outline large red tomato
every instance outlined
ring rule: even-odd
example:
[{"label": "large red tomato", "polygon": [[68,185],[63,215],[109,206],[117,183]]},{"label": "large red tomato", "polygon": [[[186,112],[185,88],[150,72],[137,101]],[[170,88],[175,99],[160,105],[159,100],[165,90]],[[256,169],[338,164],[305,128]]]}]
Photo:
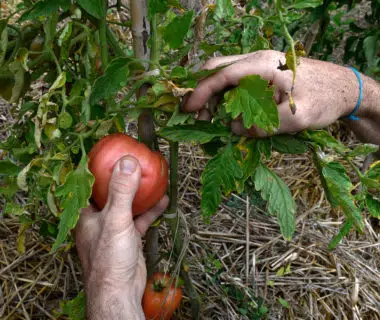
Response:
[{"label": "large red tomato", "polygon": [[129,136],[121,133],[117,133],[106,136],[96,143],[89,154],[89,168],[95,177],[95,181],[92,192],[93,200],[100,210],[105,206],[108,196],[108,191],[110,179],[113,171],[114,166],[118,160],[124,156],[129,155],[135,157],[139,162],[141,169],[141,183],[134,198],[132,211],[134,215],[142,213],[154,206],[164,195],[166,191],[168,183],[168,168],[166,160],[160,152],[152,152],[148,147]]},{"label": "large red tomato", "polygon": [[[169,275],[166,275],[162,273],[156,273],[153,275],[153,279],[149,279],[146,286],[142,302],[143,309],[145,316],[147,320],[169,320],[173,314],[180,304],[182,297],[182,292],[181,288],[175,288],[175,280],[172,281]],[[169,286],[171,282],[173,284]]]}]

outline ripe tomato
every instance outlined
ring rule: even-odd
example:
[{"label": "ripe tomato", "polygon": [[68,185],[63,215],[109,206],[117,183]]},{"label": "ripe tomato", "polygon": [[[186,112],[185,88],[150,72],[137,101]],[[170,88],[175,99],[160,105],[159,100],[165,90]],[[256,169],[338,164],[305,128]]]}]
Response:
[{"label": "ripe tomato", "polygon": [[[142,302],[143,309],[145,316],[147,320],[169,320],[173,314],[180,304],[182,297],[182,292],[181,288],[175,288],[175,280],[171,280],[170,276],[162,273],[156,273],[153,275],[153,279],[149,279],[146,286]],[[168,287],[171,283],[172,281],[172,286]]]},{"label": "ripe tomato", "polygon": [[124,156],[129,155],[135,157],[139,162],[141,169],[141,183],[134,198],[132,211],[134,215],[142,213],[154,206],[164,195],[166,191],[168,183],[168,168],[166,160],[160,152],[152,152],[148,147],[129,136],[121,133],[117,133],[106,136],[96,143],[89,154],[89,169],[93,174],[95,178],[92,195],[95,203],[100,210],[105,206],[108,196],[109,183],[113,170],[114,166],[118,160]]}]

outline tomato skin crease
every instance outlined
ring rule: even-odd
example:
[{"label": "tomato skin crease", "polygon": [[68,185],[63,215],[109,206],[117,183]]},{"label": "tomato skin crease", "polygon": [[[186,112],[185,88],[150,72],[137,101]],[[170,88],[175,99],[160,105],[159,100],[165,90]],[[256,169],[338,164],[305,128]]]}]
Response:
[{"label": "tomato skin crease", "polygon": [[104,137],[95,144],[89,154],[89,169],[95,177],[95,181],[92,192],[92,197],[99,210],[103,209],[107,201],[109,184],[115,164],[117,163],[119,159],[127,155],[132,156],[138,160],[141,168],[141,182],[134,199],[132,207],[133,214],[137,215],[145,212],[154,206],[166,193],[168,182],[168,166],[166,160],[160,152],[153,152],[145,145],[139,142],[135,139],[125,134],[119,133],[115,133]]},{"label": "tomato skin crease", "polygon": [[[178,287],[175,287],[175,280],[170,278],[170,276],[162,273],[155,273],[152,278],[147,281],[147,283],[142,302],[143,309],[145,316],[147,320],[170,320],[173,314],[180,304],[182,299],[182,289]],[[161,290],[157,290],[157,283],[161,288]],[[172,283],[170,287],[168,286]]]}]

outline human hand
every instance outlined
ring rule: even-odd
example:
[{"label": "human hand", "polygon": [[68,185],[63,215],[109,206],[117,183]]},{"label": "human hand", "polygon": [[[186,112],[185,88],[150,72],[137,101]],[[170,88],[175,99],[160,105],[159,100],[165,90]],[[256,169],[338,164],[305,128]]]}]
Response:
[{"label": "human hand", "polygon": [[[295,86],[292,94],[297,108],[295,115],[291,112],[287,93],[292,89],[292,70],[282,71],[277,69],[279,62],[285,63],[285,55],[280,52],[268,50],[243,55],[220,57],[209,60],[202,68],[207,69],[213,69],[219,66],[232,63],[232,64],[205,79],[201,80],[194,92],[185,100],[183,109],[188,112],[199,111],[199,119],[208,120],[210,115],[204,107],[208,100],[213,96],[231,86],[237,86],[240,79],[248,75],[257,74],[267,81],[271,81],[275,87],[275,94],[274,98],[278,106],[280,122],[280,128],[276,133],[296,132],[306,129],[316,129],[324,127],[334,122],[338,119],[350,113],[355,106],[358,98],[358,84],[355,74],[347,68],[330,63],[305,58],[301,58],[301,62],[297,69]],[[235,134],[251,136],[267,136],[264,131],[254,126],[248,130],[243,127],[242,122],[238,119],[233,121],[232,128]],[[359,112],[365,112],[365,106]]]},{"label": "human hand", "polygon": [[145,262],[142,250],[141,238],[154,220],[160,216],[167,206],[168,202],[168,196],[163,197],[156,206],[147,212],[139,216],[134,220],[132,214],[132,203],[141,179],[141,170],[138,162],[135,158],[127,156],[118,161],[114,169],[109,188],[109,195],[107,203],[103,210],[98,212],[92,205],[81,212],[80,219],[75,231],[77,249],[84,273],[84,278],[87,301],[87,314],[89,319],[144,319],[141,303],[146,283],[147,275]]}]

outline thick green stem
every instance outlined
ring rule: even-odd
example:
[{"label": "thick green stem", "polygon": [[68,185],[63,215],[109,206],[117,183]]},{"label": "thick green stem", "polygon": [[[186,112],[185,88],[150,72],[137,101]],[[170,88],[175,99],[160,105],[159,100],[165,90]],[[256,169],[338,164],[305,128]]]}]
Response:
[{"label": "thick green stem", "polygon": [[159,64],[160,52],[160,46],[159,37],[157,29],[157,14],[154,14],[152,18],[151,25],[151,60],[152,64]]},{"label": "thick green stem", "polygon": [[101,54],[101,58],[103,70],[107,67],[108,63],[108,51],[107,34],[106,36],[107,30],[106,13],[108,6],[108,1],[104,1],[104,16],[99,22],[99,34],[100,40]]},{"label": "thick green stem", "polygon": [[167,214],[165,214],[166,221],[170,227],[173,237],[175,255],[177,256],[178,260],[177,262],[181,264],[180,275],[184,282],[187,294],[191,302],[192,319],[200,319],[200,301],[189,274],[189,265],[185,256],[185,254],[183,254],[184,246],[183,238],[181,234],[181,224],[178,215],[178,142],[171,142],[170,145],[170,205]]}]

